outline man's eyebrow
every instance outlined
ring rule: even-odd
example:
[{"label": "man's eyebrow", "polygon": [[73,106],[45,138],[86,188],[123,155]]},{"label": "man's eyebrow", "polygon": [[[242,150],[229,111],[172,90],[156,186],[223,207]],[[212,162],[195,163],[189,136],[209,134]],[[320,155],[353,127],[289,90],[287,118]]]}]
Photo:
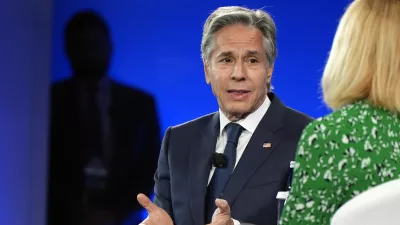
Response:
[{"label": "man's eyebrow", "polygon": [[260,53],[258,51],[254,50],[248,50],[247,53],[247,55],[257,55]]},{"label": "man's eyebrow", "polygon": [[231,51],[227,51],[219,53],[220,54],[216,57],[223,57],[232,56],[233,54],[233,52]]},{"label": "man's eyebrow", "polygon": [[[219,57],[232,57],[234,55],[232,51],[225,51],[220,53],[216,56]],[[246,53],[247,56],[251,56],[258,55],[259,53],[259,51],[255,50],[247,50]]]}]

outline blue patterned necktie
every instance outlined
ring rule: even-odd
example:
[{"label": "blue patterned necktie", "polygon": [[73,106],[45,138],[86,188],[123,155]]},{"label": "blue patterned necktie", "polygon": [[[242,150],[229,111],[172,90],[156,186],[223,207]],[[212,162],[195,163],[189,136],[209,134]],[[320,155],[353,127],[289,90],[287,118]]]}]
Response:
[{"label": "blue patterned necktie", "polygon": [[234,169],[236,161],[236,149],[238,144],[238,140],[244,127],[236,123],[230,123],[226,126],[227,142],[224,151],[225,158],[227,159],[227,168],[216,168],[214,174],[213,178],[208,188],[206,207],[207,207],[206,211],[207,215],[206,216],[206,220],[210,221],[213,214],[216,208],[215,203],[215,199],[220,197],[227,182]]}]

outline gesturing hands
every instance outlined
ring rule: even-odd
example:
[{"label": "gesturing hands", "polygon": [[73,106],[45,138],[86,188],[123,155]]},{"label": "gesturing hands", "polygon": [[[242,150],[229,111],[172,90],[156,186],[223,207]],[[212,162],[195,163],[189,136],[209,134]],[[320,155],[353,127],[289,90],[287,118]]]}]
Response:
[{"label": "gesturing hands", "polygon": [[141,206],[145,208],[148,213],[148,217],[139,225],[173,225],[173,222],[171,218],[167,212],[150,201],[150,200],[147,196],[143,194],[138,194],[137,199]]},{"label": "gesturing hands", "polygon": [[[143,194],[138,194],[137,199],[141,206],[147,210],[149,216],[139,225],[173,225],[173,221],[167,212],[150,201],[150,200],[147,196]],[[230,214],[230,208],[227,201],[220,199],[216,199],[215,203],[218,208],[215,212],[211,223],[206,225],[234,225],[233,221]]]},{"label": "gesturing hands", "polygon": [[230,208],[228,202],[225,200],[220,199],[216,199],[215,203],[218,208],[216,210],[213,216],[211,224],[207,224],[210,225],[234,225],[234,223],[232,219],[231,220]]}]

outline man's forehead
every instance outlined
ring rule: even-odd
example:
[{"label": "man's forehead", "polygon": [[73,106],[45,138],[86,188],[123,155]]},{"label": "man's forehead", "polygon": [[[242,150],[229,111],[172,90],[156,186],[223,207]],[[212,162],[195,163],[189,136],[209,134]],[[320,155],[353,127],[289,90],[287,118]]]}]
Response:
[{"label": "man's forehead", "polygon": [[230,25],[222,28],[218,31],[216,32],[215,36],[217,41],[224,42],[233,42],[240,41],[253,42],[257,42],[263,39],[263,35],[261,31],[257,28],[249,26],[241,25],[242,24],[237,24],[235,25]]},{"label": "man's forehead", "polygon": [[242,34],[238,33],[232,33],[217,35],[215,41],[215,46],[214,46],[217,51],[240,51],[244,52],[249,51],[256,51],[261,52],[264,48],[264,40],[263,36],[260,31],[259,33],[258,33],[253,32],[245,34],[247,33]]}]

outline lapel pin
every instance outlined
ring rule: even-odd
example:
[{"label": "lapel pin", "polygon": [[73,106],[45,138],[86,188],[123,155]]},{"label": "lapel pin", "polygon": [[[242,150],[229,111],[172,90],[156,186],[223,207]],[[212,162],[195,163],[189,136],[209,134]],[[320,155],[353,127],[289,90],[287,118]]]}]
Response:
[{"label": "lapel pin", "polygon": [[263,148],[270,148],[271,147],[271,143],[264,143],[263,146]]}]

